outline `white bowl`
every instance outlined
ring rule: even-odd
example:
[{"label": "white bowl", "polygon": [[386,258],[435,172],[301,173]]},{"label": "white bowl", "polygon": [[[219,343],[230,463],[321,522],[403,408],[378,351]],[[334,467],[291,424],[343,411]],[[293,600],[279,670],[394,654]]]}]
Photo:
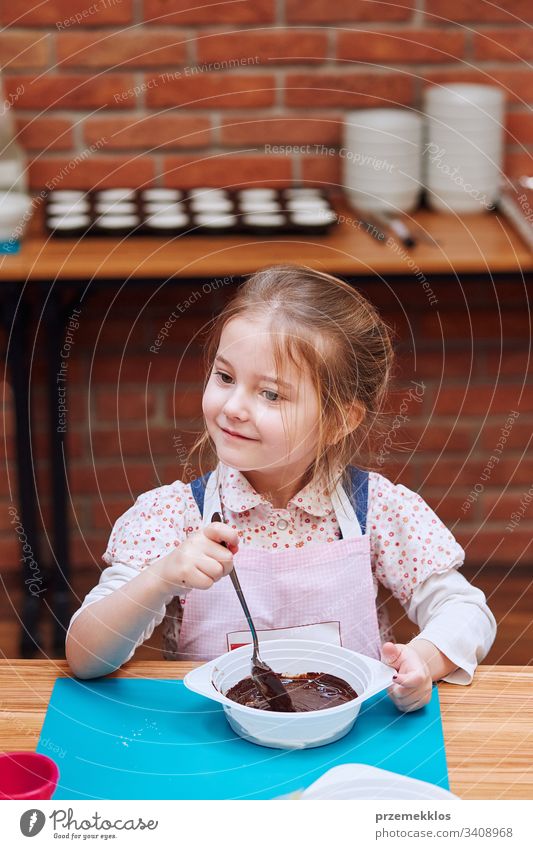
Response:
[{"label": "white bowl", "polygon": [[162,188],[143,189],[142,196],[144,201],[153,202],[168,202],[180,200],[183,196],[183,192],[176,189]]},{"label": "white bowl", "polygon": [[197,212],[194,219],[194,223],[198,226],[209,228],[217,229],[234,227],[237,223],[237,217],[232,214],[216,210],[212,212],[205,211]]},{"label": "white bowl", "polygon": [[61,217],[59,216],[52,216],[47,218],[47,224],[50,229],[67,232],[70,231],[88,227],[90,223],[90,216],[86,214],[68,214]]},{"label": "white bowl", "polygon": [[239,191],[239,198],[241,199],[266,200],[276,198],[276,191],[272,188],[249,188],[247,189],[243,189]]},{"label": "white bowl", "polygon": [[155,213],[150,217],[146,219],[145,224],[147,227],[155,229],[164,229],[181,228],[186,226],[189,220],[187,215],[178,211],[176,212],[168,211],[170,212],[159,212]]},{"label": "white bowl", "polygon": [[97,201],[123,201],[133,199],[135,196],[135,190],[130,188],[115,188],[113,189],[109,189],[99,190],[97,193]]},{"label": "white bowl", "polygon": [[449,84],[428,86],[423,92],[423,102],[426,109],[438,105],[467,105],[471,104],[478,107],[499,107],[503,104],[505,95],[503,89],[495,86],[474,83],[453,83]]},{"label": "white bowl", "polygon": [[231,212],[233,209],[233,204],[229,199],[225,199],[221,197],[203,197],[198,199],[194,198],[190,201],[191,210],[196,212],[207,213],[216,213]]},{"label": "white bowl", "polygon": [[365,129],[380,130],[394,132],[402,128],[411,129],[418,133],[422,123],[422,119],[420,115],[407,109],[393,108],[373,108],[371,109],[361,109],[348,112],[345,117],[345,121],[346,125]]},{"label": "white bowl", "polygon": [[20,239],[30,216],[30,212],[32,207],[32,201],[31,197],[20,192],[10,191],[0,191],[0,240],[5,241],[9,240],[13,238]]},{"label": "white bowl", "polygon": [[89,209],[89,202],[85,200],[77,200],[70,203],[66,202],[49,202],[47,209],[47,213],[54,216],[63,215],[69,213],[86,213]]},{"label": "white bowl", "polygon": [[71,189],[63,190],[59,190],[53,189],[48,196],[50,202],[66,202],[71,203],[75,201],[86,199],[87,193],[81,190],[75,190]]},{"label": "white bowl", "polygon": [[364,701],[391,685],[394,670],[379,661],[343,647],[302,639],[282,639],[260,643],[261,657],[277,672],[289,675],[313,672],[333,674],[348,682],[358,694],[357,698],[336,707],[301,713],[285,713],[258,709],[241,705],[227,698],[225,694],[231,687],[250,674],[253,646],[247,645],[226,653],[188,673],[183,680],[188,689],[222,704],[228,722],[234,731],[248,741],[271,748],[294,749],[312,748],[336,741],[350,731]]},{"label": "white bowl", "polygon": [[95,205],[95,212],[99,214],[105,214],[109,213],[114,214],[134,214],[136,211],[136,207],[135,203],[127,201],[118,201],[109,200],[107,201],[98,201]]}]

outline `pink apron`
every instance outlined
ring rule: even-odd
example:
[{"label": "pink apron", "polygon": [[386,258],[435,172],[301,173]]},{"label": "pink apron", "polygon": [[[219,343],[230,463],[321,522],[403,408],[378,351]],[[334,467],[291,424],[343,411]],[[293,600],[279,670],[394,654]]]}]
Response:
[{"label": "pink apron", "polygon": [[[261,642],[282,637],[305,638],[343,646],[378,659],[381,645],[371,564],[369,533],[363,534],[353,506],[340,484],[332,495],[332,503],[344,538],[331,543],[309,544],[299,549],[272,552],[244,544],[234,557],[234,564]],[[245,617],[230,579],[226,577],[217,582],[208,590],[193,589],[182,601],[183,613],[177,660],[209,660],[234,648],[252,642]],[[217,511],[222,515],[216,470],[210,475],[205,492],[203,526],[210,523],[212,514]]]}]

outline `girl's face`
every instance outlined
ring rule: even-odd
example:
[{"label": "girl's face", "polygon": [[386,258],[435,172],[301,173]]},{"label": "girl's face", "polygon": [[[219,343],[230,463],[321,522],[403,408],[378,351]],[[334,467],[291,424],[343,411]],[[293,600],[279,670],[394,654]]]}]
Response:
[{"label": "girl's face", "polygon": [[[253,320],[236,317],[227,323],[223,330],[213,368],[203,398],[202,407],[209,433],[215,444],[218,457],[225,464],[242,471],[256,471],[261,473],[263,482],[271,483],[296,481],[314,459],[317,439],[318,399],[307,373],[288,363],[282,374],[276,375],[272,350],[270,333],[261,319],[257,318]],[[282,409],[287,423],[287,434],[284,428]]]}]

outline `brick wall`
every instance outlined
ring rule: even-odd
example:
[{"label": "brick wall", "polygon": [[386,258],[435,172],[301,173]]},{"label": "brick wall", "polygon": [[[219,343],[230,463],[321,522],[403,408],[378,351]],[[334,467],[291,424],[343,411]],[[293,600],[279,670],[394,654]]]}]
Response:
[{"label": "brick wall", "polygon": [[[420,492],[465,545],[469,564],[526,565],[532,561],[533,508],[527,505],[516,527],[506,529],[532,484],[531,463],[527,453],[533,427],[528,303],[532,290],[516,280],[479,278],[458,281],[448,277],[430,281],[439,306],[429,313],[416,281],[397,279],[390,288],[377,281],[362,282],[361,287],[395,329],[399,369],[391,397],[392,407],[407,417],[400,428],[391,427],[391,441],[383,452],[383,473]],[[221,293],[205,296],[179,318],[157,356],[148,351],[169,313],[193,291],[181,284],[168,284],[155,294],[152,287],[113,289],[93,293],[82,309],[69,363],[68,385],[71,515],[74,560],[77,567],[99,564],[112,523],[141,492],[183,476],[180,458],[201,424],[202,346],[198,334],[221,304]],[[47,441],[42,363],[44,339],[36,328],[35,366],[32,374],[37,478],[41,510],[50,529],[50,486],[46,459]],[[0,561],[13,569],[18,563],[16,541],[6,518],[9,501],[6,478],[2,476],[0,520]],[[9,481],[14,484],[12,456],[9,462]],[[6,407],[7,426],[12,430],[12,419]]]},{"label": "brick wall", "polygon": [[[21,141],[31,157],[30,183],[38,189],[60,172],[62,187],[153,183],[172,186],[226,183],[255,181],[259,172],[264,183],[303,179],[338,184],[339,162],[333,155],[314,155],[314,144],[339,145],[344,110],[367,106],[418,106],[425,82],[471,80],[503,85],[508,102],[506,171],[514,175],[530,172],[533,141],[533,116],[529,108],[533,89],[531,22],[533,6],[529,0],[490,3],[482,0],[406,0],[399,4],[366,0],[249,0],[216,4],[202,0],[51,0],[38,4],[31,0],[1,4],[0,56],[8,96],[16,110]],[[310,153],[266,155],[265,144],[312,145]]]},{"label": "brick wall", "polygon": [[[333,3],[322,0],[261,0],[213,5],[166,0],[80,2],[19,0],[1,7],[0,51],[24,146],[34,160],[29,171],[34,188],[64,170],[63,186],[116,185],[154,182],[161,185],[224,184],[240,181],[339,181],[333,156],[264,156],[264,144],[339,144],[343,109],[371,105],[417,105],[425,80],[472,79],[500,82],[508,93],[507,171],[517,174],[530,171],[533,119],[528,107],[533,86],[530,0],[508,0],[498,5],[475,0],[384,3],[353,0]],[[440,305],[429,312],[412,280],[394,281],[395,296],[375,282],[364,289],[397,328],[401,370],[392,400],[398,410],[407,395],[406,427],[394,433],[393,445],[407,449],[384,466],[384,472],[419,490],[456,533],[472,563],[524,564],[533,529],[533,510],[525,509],[516,528],[505,530],[533,481],[526,453],[533,421],[529,350],[529,293],[522,282],[487,278],[458,281],[451,278],[430,281]],[[82,311],[69,368],[69,405],[73,554],[77,566],[99,563],[112,522],[140,492],[180,476],[178,438],[189,444],[192,430],[200,424],[201,348],[194,338],[218,304],[208,295],[186,312],[157,356],[148,353],[159,328],[186,291],[170,284],[155,293],[151,287],[93,293]],[[50,506],[41,327],[33,329],[36,345],[32,378],[37,480],[44,521],[49,526]],[[0,562],[16,569],[19,553],[6,511],[15,488],[10,388],[4,385],[2,409],[8,454],[0,480]],[[486,471],[511,411],[519,412],[496,464]],[[414,380],[425,383],[421,402],[408,395]],[[242,60],[238,67],[219,69],[216,62]],[[92,144],[94,153],[68,166]],[[123,97],[135,85],[141,93]],[[78,13],[80,23],[67,20]]]}]

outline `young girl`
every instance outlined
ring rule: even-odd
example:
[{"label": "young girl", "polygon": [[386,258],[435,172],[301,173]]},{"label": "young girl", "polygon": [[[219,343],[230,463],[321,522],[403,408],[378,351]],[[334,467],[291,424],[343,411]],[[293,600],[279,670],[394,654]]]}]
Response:
[{"label": "young girl", "polygon": [[[383,660],[398,673],[388,693],[401,711],[415,710],[429,702],[433,680],[467,684],[494,641],[496,625],[482,592],[469,584],[459,571],[465,553],[421,496],[373,471],[366,471],[385,434],[382,410],[391,374],[393,355],[388,329],[370,303],[345,282],[302,266],[269,267],[252,275],[214,321],[208,354],[208,376],[203,395],[204,432],[191,451],[200,451],[200,469],[205,449],[213,449],[212,470],[189,484],[179,480],[143,494],[115,524],[104,558],[108,566],[71,620],[66,641],[67,659],[75,675],[84,679],[109,673],[124,663],[163,620],[165,657],[196,660],[210,659],[252,639],[228,574],[234,563],[261,640],[290,636],[333,642]],[[407,644],[393,643],[384,611],[376,608],[378,581],[392,592],[421,631]],[[224,521],[211,521],[217,511]]]}]

